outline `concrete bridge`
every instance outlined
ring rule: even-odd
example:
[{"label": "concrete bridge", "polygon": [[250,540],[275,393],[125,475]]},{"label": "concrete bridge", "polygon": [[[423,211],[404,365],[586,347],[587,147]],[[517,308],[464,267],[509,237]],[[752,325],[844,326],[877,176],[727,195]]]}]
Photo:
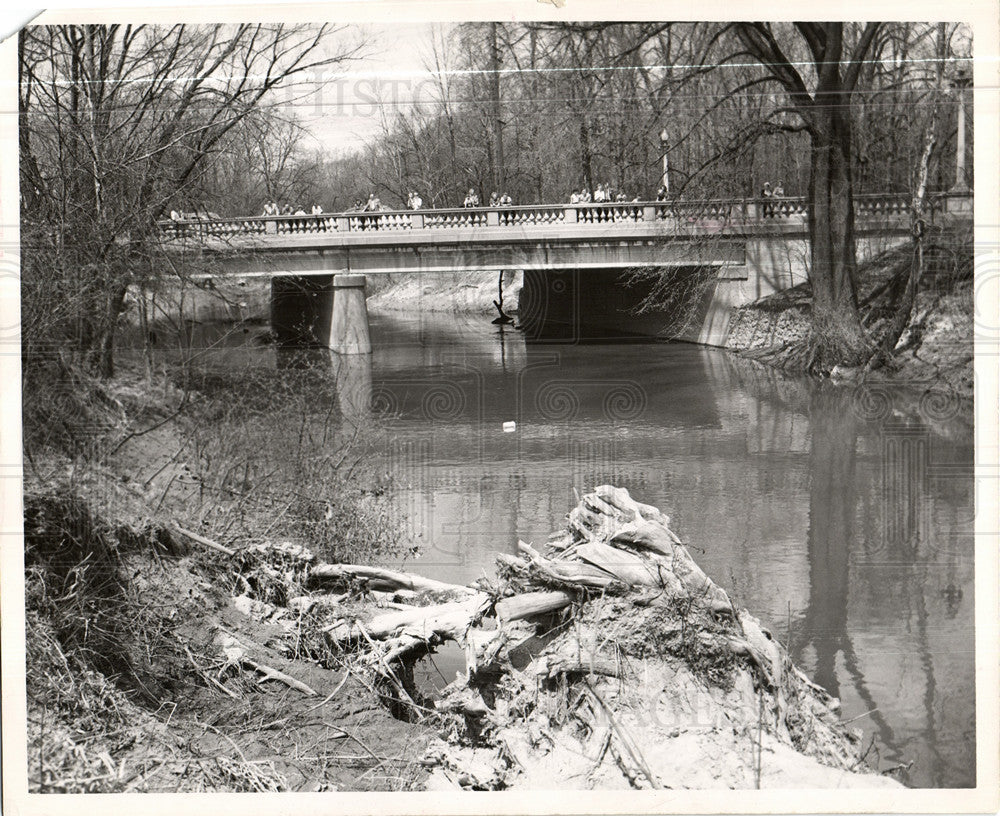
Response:
[{"label": "concrete bridge", "polygon": [[[806,281],[809,255],[806,201],[799,197],[765,201],[733,200],[613,203],[280,216],[163,222],[160,226],[168,250],[197,258],[205,270],[201,276],[266,276],[272,279],[272,321],[279,335],[306,326],[316,341],[339,351],[369,351],[364,304],[365,274],[522,271],[524,275],[519,317],[529,336],[570,341],[590,336],[660,334],[679,316],[668,310],[637,316],[633,307],[651,287],[651,278],[623,282],[640,269],[671,273],[678,290],[690,290],[695,301],[673,306],[687,321],[672,334],[709,345],[725,344],[731,308]],[[855,197],[859,257],[868,257],[907,239],[910,232],[910,200],[898,194]],[[932,218],[971,218],[971,195],[946,193],[929,201]]]}]

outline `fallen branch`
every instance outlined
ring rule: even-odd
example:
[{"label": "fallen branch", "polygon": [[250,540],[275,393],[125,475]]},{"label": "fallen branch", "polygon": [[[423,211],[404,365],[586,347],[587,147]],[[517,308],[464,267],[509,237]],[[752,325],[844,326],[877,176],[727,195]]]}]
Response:
[{"label": "fallen branch", "polygon": [[264,676],[260,682],[267,680],[277,680],[294,689],[308,696],[318,696],[316,691],[304,683],[274,668],[245,656],[241,660],[263,674]]},{"label": "fallen branch", "polygon": [[634,745],[622,729],[611,709],[601,696],[585,678],[582,678],[585,686],[603,710],[608,719],[610,725],[622,746],[629,755],[631,759],[646,777],[653,789],[664,789],[650,769],[648,763],[638,747]]},{"label": "fallen branch", "polygon": [[377,639],[404,634],[426,640],[434,636],[459,641],[463,639],[466,631],[472,626],[485,610],[490,598],[484,594],[479,593],[467,600],[422,607],[411,607],[401,611],[395,611],[379,615],[370,620],[366,626],[368,632],[372,637]]},{"label": "fallen branch", "polygon": [[557,591],[546,592],[541,591],[522,594],[502,599],[496,603],[495,610],[497,617],[504,622],[510,622],[558,610],[572,603],[572,597],[565,592]]},{"label": "fallen branch", "polygon": [[[594,589],[610,589],[619,582],[614,575],[598,567],[576,561],[548,559],[541,555],[529,544],[519,540],[518,545],[519,550],[527,555],[530,560],[530,566],[539,574],[553,582],[571,584]],[[504,562],[516,570],[517,565],[509,560]]]},{"label": "fallen branch", "polygon": [[409,573],[371,566],[340,564],[321,564],[312,568],[310,572],[311,581],[318,584],[344,583],[354,579],[367,580],[373,589],[390,590],[409,590],[417,592],[431,592],[454,593],[466,595],[478,592],[470,587],[442,582]]},{"label": "fallen branch", "polygon": [[234,556],[235,550],[231,549],[180,526],[176,521],[173,525],[176,531],[195,542],[229,556]]}]

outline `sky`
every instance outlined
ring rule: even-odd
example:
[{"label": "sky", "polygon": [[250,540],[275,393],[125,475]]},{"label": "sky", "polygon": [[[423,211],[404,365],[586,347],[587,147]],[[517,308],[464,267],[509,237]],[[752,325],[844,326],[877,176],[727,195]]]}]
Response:
[{"label": "sky", "polygon": [[402,24],[353,26],[333,39],[330,45],[335,48],[340,44],[353,45],[360,36],[365,42],[366,56],[355,61],[343,71],[336,74],[322,88],[296,104],[297,117],[310,133],[309,146],[321,148],[333,154],[361,149],[379,135],[383,116],[399,107],[408,108],[416,97],[425,100],[429,98],[432,75],[424,65],[430,63],[432,23],[403,23]]},{"label": "sky", "polygon": [[[332,38],[328,47],[335,49],[364,41],[364,57],[354,61],[318,90],[301,98],[297,90],[292,110],[308,132],[307,147],[324,150],[332,154],[352,152],[361,149],[379,134],[382,110],[390,110],[393,103],[408,107],[415,93],[426,99],[430,93],[426,84],[432,77],[423,65],[430,52],[431,32],[434,27],[441,28],[442,24],[405,22],[393,24],[350,24]],[[6,7],[0,15],[0,39],[10,36],[40,13],[40,9]],[[391,104],[381,109],[372,102],[381,96]]]}]

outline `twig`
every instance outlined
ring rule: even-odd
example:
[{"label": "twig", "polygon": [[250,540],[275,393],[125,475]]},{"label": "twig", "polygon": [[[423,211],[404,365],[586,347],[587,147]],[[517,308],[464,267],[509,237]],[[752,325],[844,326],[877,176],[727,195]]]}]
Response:
[{"label": "twig", "polygon": [[197,543],[215,550],[229,556],[233,556],[236,551],[224,546],[184,528],[174,521],[173,527],[181,534]]},{"label": "twig", "polygon": [[334,690],[323,700],[319,703],[307,709],[304,713],[309,713],[322,707],[331,701],[346,683],[350,676],[350,672],[345,670],[345,673],[343,678]]},{"label": "twig", "polygon": [[868,716],[875,713],[875,712],[879,711],[879,707],[875,707],[858,715],[848,720],[840,722],[840,725],[846,725],[855,722],[855,721]]},{"label": "twig", "polygon": [[639,748],[632,745],[615,718],[610,708],[584,676],[583,682],[607,715],[609,723],[625,749],[633,761],[647,778],[653,789],[663,789],[664,786],[659,783],[649,767]]},{"label": "twig", "polygon": [[356,743],[363,749],[373,758],[380,763],[385,761],[385,758],[377,755],[363,742],[351,732],[344,728],[324,720],[320,722],[325,726],[337,730]]},{"label": "twig", "polygon": [[239,696],[231,690],[227,688],[209,675],[197,662],[189,648],[186,644],[182,644],[185,651],[191,662],[202,677],[214,685],[224,693],[234,699],[239,699]]},{"label": "twig", "polygon": [[262,680],[277,680],[309,696],[318,696],[316,691],[304,683],[276,669],[265,664],[260,663],[248,657],[244,656],[241,660],[266,676]]},{"label": "twig", "polygon": [[117,452],[123,445],[132,439],[142,436],[160,427],[174,419],[183,412],[189,397],[189,392],[185,390],[180,403],[176,411],[158,422],[140,431],[134,431],[129,433],[108,452],[107,456],[110,456]]},{"label": "twig", "polygon": [[758,691],[758,713],[757,736],[757,756],[755,772],[755,788],[759,790],[761,786],[762,745],[763,719],[763,691]]}]

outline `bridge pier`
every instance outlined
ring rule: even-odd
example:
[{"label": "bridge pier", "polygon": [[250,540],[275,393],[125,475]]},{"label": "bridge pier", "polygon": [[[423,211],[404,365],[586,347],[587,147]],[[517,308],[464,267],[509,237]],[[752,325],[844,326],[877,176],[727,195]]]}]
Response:
[{"label": "bridge pier", "polygon": [[327,345],[334,352],[347,355],[360,354],[370,354],[372,350],[365,293],[366,279],[363,274],[342,274],[333,276],[332,297],[332,315]]},{"label": "bridge pier", "polygon": [[373,370],[371,354],[341,354],[328,352],[336,383],[338,408],[345,419],[356,425],[370,415],[373,393]]},{"label": "bridge pier", "polygon": [[271,325],[279,344],[286,346],[317,345],[326,347],[339,354],[369,354],[372,350],[365,294],[366,280],[365,275],[351,274],[322,274],[318,275],[286,275],[273,277],[271,285]]}]

